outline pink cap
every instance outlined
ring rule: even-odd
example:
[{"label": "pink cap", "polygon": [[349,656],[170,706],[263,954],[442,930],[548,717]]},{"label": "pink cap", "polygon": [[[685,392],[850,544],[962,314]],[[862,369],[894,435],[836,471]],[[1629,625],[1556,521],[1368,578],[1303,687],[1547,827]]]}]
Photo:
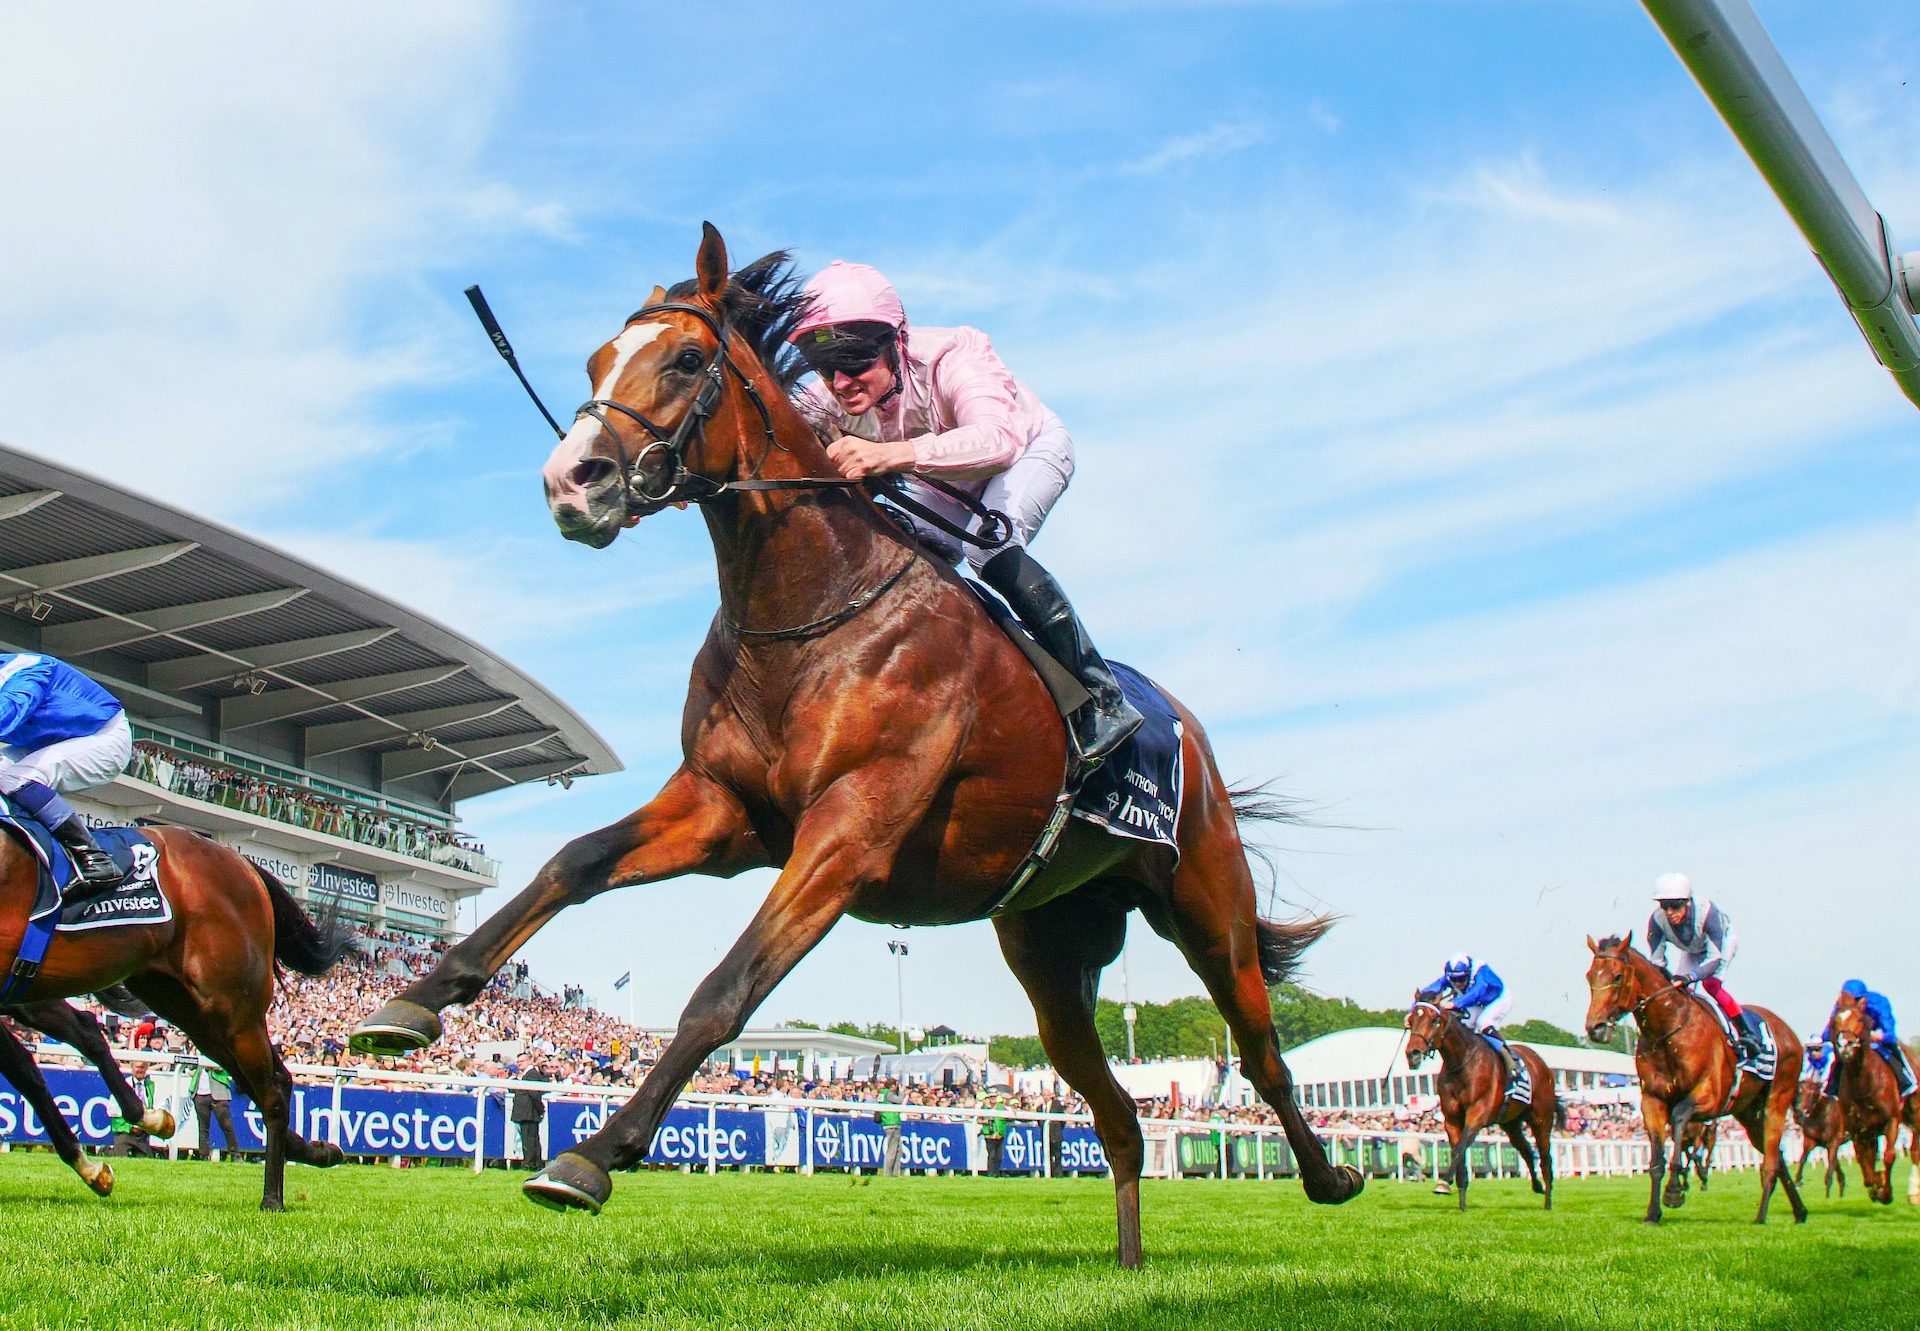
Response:
[{"label": "pink cap", "polygon": [[803,289],[812,299],[811,309],[789,334],[789,341],[797,341],[804,334],[817,329],[853,322],[879,322],[897,329],[905,329],[907,321],[901,300],[891,283],[877,270],[870,266],[836,259],[812,278]]}]

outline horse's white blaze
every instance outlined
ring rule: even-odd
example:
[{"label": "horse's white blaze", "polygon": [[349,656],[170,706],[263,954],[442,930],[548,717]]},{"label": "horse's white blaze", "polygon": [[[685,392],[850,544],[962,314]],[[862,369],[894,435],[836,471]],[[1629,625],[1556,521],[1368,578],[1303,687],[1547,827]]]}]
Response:
[{"label": "horse's white blaze", "polygon": [[[670,329],[666,323],[642,323],[629,326],[614,339],[615,360],[594,388],[593,398],[603,400],[609,399],[634,355]],[[576,419],[560,442],[548,471],[550,477],[558,476],[588,457],[602,427],[597,419],[589,415]]]}]

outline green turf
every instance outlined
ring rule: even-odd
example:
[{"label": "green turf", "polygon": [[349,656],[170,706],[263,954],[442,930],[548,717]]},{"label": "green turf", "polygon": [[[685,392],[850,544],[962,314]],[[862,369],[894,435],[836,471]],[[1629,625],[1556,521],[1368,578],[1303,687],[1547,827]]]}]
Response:
[{"label": "green turf", "polygon": [[1521,1183],[1476,1183],[1468,1216],[1421,1187],[1378,1182],[1344,1208],[1310,1207],[1292,1182],[1151,1182],[1144,1188],[1146,1270],[1114,1269],[1111,1188],[1105,1181],[851,1180],[844,1177],[623,1175],[603,1216],[549,1214],[520,1199],[517,1174],[349,1166],[327,1172],[290,1168],[288,1213],[259,1214],[257,1166],[119,1161],[116,1195],[99,1201],[49,1155],[17,1153],[0,1161],[0,1326],[167,1327],[556,1328],[630,1323],[663,1327],[1108,1329],[1419,1327],[1423,1331],[1556,1327],[1739,1328],[1914,1325],[1920,1321],[1920,1210],[1899,1197],[1892,1208],[1814,1198],[1811,1223],[1795,1228],[1782,1200],[1764,1230],[1749,1223],[1757,1195],[1752,1177],[1723,1176],[1655,1231],[1643,1225],[1644,1181],[1565,1182],[1550,1216]]}]

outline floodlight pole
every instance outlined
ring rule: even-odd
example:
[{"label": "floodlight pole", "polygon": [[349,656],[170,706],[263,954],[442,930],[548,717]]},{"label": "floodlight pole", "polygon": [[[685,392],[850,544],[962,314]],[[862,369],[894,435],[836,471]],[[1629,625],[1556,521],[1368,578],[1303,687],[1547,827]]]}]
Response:
[{"label": "floodlight pole", "polygon": [[1920,327],[1914,315],[1920,300],[1920,251],[1901,258],[1891,247],[1884,220],[1872,206],[1747,0],[1642,0],[1645,7],[1806,238],[1876,356],[1911,401],[1920,406]]},{"label": "floodlight pole", "polygon": [[906,1052],[906,1032],[904,1018],[904,998],[903,959],[908,953],[908,946],[902,941],[888,941],[888,949],[896,958],[896,973],[899,1051],[903,1057]]}]

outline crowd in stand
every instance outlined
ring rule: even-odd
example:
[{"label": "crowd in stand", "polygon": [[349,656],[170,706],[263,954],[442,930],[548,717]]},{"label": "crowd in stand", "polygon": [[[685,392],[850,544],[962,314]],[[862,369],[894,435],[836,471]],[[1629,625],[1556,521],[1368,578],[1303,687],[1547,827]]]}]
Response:
[{"label": "crowd in stand", "polygon": [[[659,1038],[585,1004],[583,990],[570,986],[558,996],[537,989],[524,962],[507,965],[472,1003],[443,1012],[444,1036],[429,1049],[401,1058],[353,1055],[346,1045],[353,1024],[434,965],[445,946],[390,931],[359,934],[360,951],[323,978],[285,977],[268,1020],[288,1062],[378,1075],[393,1072],[460,1078],[479,1076],[510,1078],[535,1070],[554,1081],[601,1087],[637,1086],[665,1047]],[[825,1080],[756,1065],[746,1069],[701,1072],[688,1086],[692,1092],[875,1105],[884,1086],[893,1102],[935,1118],[942,1109],[1002,1109],[1012,1113],[1086,1113],[1085,1102],[1058,1083],[1050,1090],[1015,1091],[973,1085],[897,1084],[889,1080]],[[1310,1125],[1322,1132],[1394,1135],[1444,1130],[1432,1102],[1418,1108],[1307,1110]],[[1163,1096],[1137,1102],[1145,1119],[1279,1127],[1278,1117],[1267,1105],[1221,1106],[1190,1097],[1175,1105]],[[1626,1139],[1640,1133],[1638,1110],[1630,1105],[1569,1104],[1565,1133],[1592,1139]],[[178,1031],[155,1019],[125,1020],[102,1011],[117,1044],[145,1052],[186,1054],[191,1048]]]},{"label": "crowd in stand", "polygon": [[184,796],[416,858],[484,873],[492,871],[481,844],[449,829],[398,815],[389,810],[332,799],[313,791],[142,740],[135,744],[131,772],[135,777]]}]

